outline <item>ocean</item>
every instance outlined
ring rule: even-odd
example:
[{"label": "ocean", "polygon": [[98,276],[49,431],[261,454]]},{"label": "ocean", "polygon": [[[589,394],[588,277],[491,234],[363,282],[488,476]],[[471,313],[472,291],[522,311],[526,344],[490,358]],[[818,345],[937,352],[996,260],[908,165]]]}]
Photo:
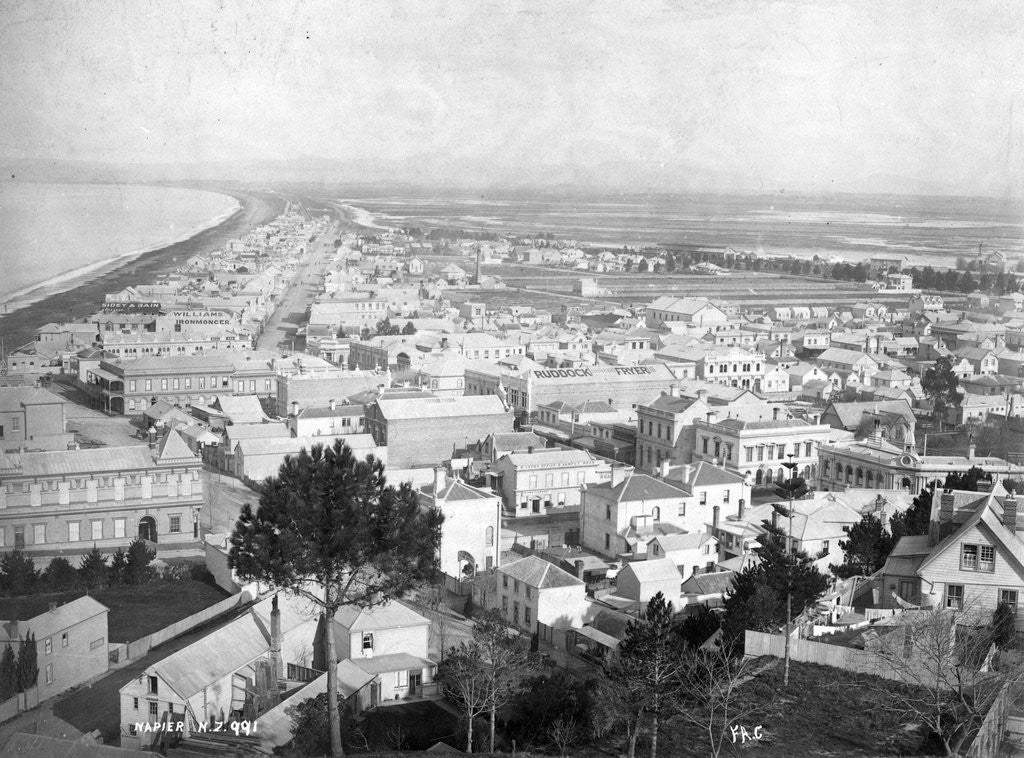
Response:
[{"label": "ocean", "polygon": [[957,257],[971,257],[979,251],[1000,250],[1013,261],[1024,260],[1024,204],[1019,200],[978,198],[847,195],[819,197],[779,194],[767,196],[740,195],[571,197],[538,198],[487,196],[444,198],[424,195],[349,197],[337,201],[357,222],[369,227],[450,227],[501,234],[509,232],[525,235],[551,233],[560,238],[607,245],[681,245],[718,248],[731,247],[739,251],[775,255],[834,257],[852,263],[882,254],[905,255],[908,265],[954,266]]},{"label": "ocean", "polygon": [[0,303],[13,310],[40,292],[52,293],[84,276],[141,254],[190,237],[226,219],[240,207],[239,202],[229,195],[183,188],[127,185],[57,184],[0,182]]}]

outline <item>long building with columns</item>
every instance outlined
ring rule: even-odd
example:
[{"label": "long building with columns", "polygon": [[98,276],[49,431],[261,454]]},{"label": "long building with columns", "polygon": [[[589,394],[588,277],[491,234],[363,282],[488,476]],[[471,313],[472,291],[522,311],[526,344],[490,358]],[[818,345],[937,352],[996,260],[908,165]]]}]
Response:
[{"label": "long building with columns", "polygon": [[850,488],[904,489],[915,495],[935,483],[941,489],[948,473],[962,473],[976,466],[996,478],[1017,478],[1024,475],[1024,467],[996,457],[977,457],[972,445],[965,456],[920,455],[911,443],[900,447],[876,436],[870,439],[825,443],[818,446],[817,484],[819,489],[841,491]]}]

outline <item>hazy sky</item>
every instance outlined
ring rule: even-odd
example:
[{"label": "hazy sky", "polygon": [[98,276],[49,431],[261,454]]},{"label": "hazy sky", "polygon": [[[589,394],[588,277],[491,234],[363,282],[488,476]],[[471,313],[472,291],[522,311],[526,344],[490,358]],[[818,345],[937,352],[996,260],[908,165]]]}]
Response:
[{"label": "hazy sky", "polygon": [[989,2],[583,2],[253,2],[0,0],[0,156],[128,162],[192,163],[315,156],[392,168],[413,164],[437,172],[439,180],[490,180],[571,172],[592,179],[606,175],[654,183],[686,175],[763,188],[888,190],[905,181],[970,194],[1024,194],[1024,2]]}]

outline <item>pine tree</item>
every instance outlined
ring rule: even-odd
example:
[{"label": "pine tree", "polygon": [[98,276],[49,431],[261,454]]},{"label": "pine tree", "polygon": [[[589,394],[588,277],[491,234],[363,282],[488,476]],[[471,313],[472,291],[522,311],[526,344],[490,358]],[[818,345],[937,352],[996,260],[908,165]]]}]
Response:
[{"label": "pine tree", "polygon": [[15,550],[4,554],[0,561],[0,583],[7,594],[18,596],[30,594],[35,591],[39,573],[35,570],[33,560],[20,551]]},{"label": "pine tree", "polygon": [[5,701],[13,696],[18,690],[18,673],[15,654],[10,643],[7,643],[0,659],[0,701]]},{"label": "pine tree", "polygon": [[29,632],[20,642],[16,665],[16,672],[17,692],[23,692],[35,686],[38,679],[37,653],[34,633]]},{"label": "pine tree", "polygon": [[108,574],[108,580],[110,585],[118,585],[126,582],[127,568],[127,554],[121,549],[119,549],[113,554]]},{"label": "pine tree", "polygon": [[51,560],[42,575],[42,581],[45,588],[53,592],[61,592],[75,589],[80,581],[75,569],[65,557],[56,557]]},{"label": "pine tree", "polygon": [[78,570],[80,580],[87,589],[99,589],[107,586],[110,570],[105,558],[95,545],[90,552],[83,556]]},{"label": "pine tree", "polygon": [[872,514],[867,514],[849,529],[848,540],[842,540],[838,543],[844,552],[844,562],[839,565],[830,565],[830,569],[838,578],[848,578],[854,576],[869,576],[882,567],[895,544],[895,540],[885,529],[879,519]]},{"label": "pine tree", "polygon": [[139,585],[147,583],[150,578],[150,563],[156,558],[156,554],[141,538],[137,538],[129,545],[126,557],[124,575],[124,582],[131,585]]}]

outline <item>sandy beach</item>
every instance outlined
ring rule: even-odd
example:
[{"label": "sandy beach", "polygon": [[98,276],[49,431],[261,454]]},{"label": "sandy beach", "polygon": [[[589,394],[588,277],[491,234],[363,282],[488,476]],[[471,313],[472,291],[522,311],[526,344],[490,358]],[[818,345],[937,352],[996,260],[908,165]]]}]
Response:
[{"label": "sandy beach", "polygon": [[111,268],[83,272],[76,282],[66,283],[62,290],[0,317],[0,333],[9,352],[33,340],[35,330],[46,323],[72,321],[95,313],[101,306],[107,293],[114,292],[133,284],[154,282],[159,276],[172,272],[192,255],[217,249],[233,238],[243,235],[254,226],[267,222],[284,211],[285,199],[275,194],[217,188],[218,192],[234,197],[242,207],[219,224],[208,228],[189,238],[142,254],[125,262],[111,261]]}]

